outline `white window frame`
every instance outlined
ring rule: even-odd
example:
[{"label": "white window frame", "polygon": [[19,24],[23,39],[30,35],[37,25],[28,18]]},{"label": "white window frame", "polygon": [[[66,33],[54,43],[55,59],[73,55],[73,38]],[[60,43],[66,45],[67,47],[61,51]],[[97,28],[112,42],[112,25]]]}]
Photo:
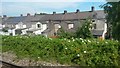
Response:
[{"label": "white window frame", "polygon": [[73,29],[74,28],[74,24],[73,23],[69,23],[68,25],[68,29]]}]

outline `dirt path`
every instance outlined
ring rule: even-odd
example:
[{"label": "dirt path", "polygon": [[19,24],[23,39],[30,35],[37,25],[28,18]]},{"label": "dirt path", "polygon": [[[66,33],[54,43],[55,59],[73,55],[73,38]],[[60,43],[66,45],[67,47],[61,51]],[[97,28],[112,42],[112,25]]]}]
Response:
[{"label": "dirt path", "polygon": [[66,65],[62,65],[57,63],[50,63],[43,61],[36,61],[25,58],[26,59],[18,59],[16,55],[10,52],[3,52],[5,53],[0,53],[0,58],[2,55],[2,59],[1,60],[15,65],[20,66],[64,66]]}]

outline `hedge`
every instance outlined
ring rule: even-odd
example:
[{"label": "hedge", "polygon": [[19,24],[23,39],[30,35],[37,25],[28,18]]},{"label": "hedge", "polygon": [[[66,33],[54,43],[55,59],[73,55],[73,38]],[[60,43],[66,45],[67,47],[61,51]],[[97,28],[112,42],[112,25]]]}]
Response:
[{"label": "hedge", "polygon": [[20,58],[30,58],[34,60],[41,60],[41,59],[45,61],[58,63],[63,64],[71,65],[88,66],[93,66],[91,67],[100,66],[117,66],[119,65],[120,57],[119,52],[120,54],[120,49],[119,51],[120,46],[120,42],[113,40],[106,40],[92,39],[88,39],[76,38],[68,39],[64,38],[60,39],[47,38],[42,36],[3,36],[2,39],[2,51],[4,52],[8,51],[12,51]]}]

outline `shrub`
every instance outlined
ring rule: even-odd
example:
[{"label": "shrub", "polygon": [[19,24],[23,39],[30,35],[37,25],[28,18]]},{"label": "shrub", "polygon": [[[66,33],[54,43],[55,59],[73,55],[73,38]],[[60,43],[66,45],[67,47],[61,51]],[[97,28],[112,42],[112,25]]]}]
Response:
[{"label": "shrub", "polygon": [[88,20],[84,21],[84,23],[82,27],[81,28],[79,27],[76,32],[77,33],[75,33],[77,38],[84,38],[84,39],[88,38],[92,38],[92,34],[90,30],[92,27],[90,24],[92,24],[91,20]]},{"label": "shrub", "polygon": [[22,58],[26,57],[37,60],[41,60],[41,59],[46,61],[53,62],[53,61],[57,63],[73,65],[88,66],[92,66],[92,68],[98,66],[118,66],[119,64],[120,56],[119,58],[120,49],[119,51],[120,46],[120,42],[113,40],[105,40],[89,39],[76,38],[66,39],[67,38],[57,39],[47,38],[43,36],[3,36],[2,39],[3,40],[2,45],[2,50],[5,51],[13,51],[18,57]]},{"label": "shrub", "polygon": [[1,30],[4,32],[8,32],[8,27],[4,28]]},{"label": "shrub", "polygon": [[68,32],[66,31],[62,28],[60,28],[58,32],[58,36],[61,38],[66,38],[70,39],[70,38],[74,37],[73,33]]},{"label": "shrub", "polygon": [[92,24],[91,20],[86,20],[82,23],[84,23],[82,27],[77,27],[79,28],[75,31],[77,32],[69,32],[64,30],[63,28],[59,29],[58,36],[60,36],[62,38],[70,38],[74,37],[79,38],[84,38],[84,39],[88,38],[92,38],[93,37],[90,29],[92,28],[92,27],[91,23]]}]

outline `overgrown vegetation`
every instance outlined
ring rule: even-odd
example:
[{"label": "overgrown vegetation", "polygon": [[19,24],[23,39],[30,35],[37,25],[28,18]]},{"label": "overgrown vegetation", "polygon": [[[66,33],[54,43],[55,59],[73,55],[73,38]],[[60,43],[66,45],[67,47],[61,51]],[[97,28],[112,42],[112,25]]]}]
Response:
[{"label": "overgrown vegetation", "polygon": [[116,2],[108,2],[102,6],[107,14],[106,19],[107,19],[108,27],[109,32],[108,33],[109,36],[114,38],[115,39],[120,40],[120,1]]},{"label": "overgrown vegetation", "polygon": [[116,41],[109,40],[105,40],[91,39],[74,38],[68,39],[64,38],[60,39],[56,39],[48,38],[41,36],[3,36],[2,39],[2,51],[4,52],[8,51],[12,51],[20,58],[29,58],[33,59],[37,61],[42,60],[52,62],[64,64],[74,65],[87,66],[97,67],[98,68],[100,66],[118,66],[119,64],[119,62],[118,62],[120,58],[119,59],[120,54],[119,56],[120,49],[119,51],[120,46],[120,42]]},{"label": "overgrown vegetation", "polygon": [[88,38],[92,38],[92,34],[90,30],[92,28],[92,24],[91,20],[87,20],[85,21],[84,22],[84,23],[82,27],[81,28],[77,28],[79,29],[75,32],[75,37],[80,38],[84,38],[84,39]]},{"label": "overgrown vegetation", "polygon": [[59,38],[65,38],[69,39],[73,37],[75,37],[74,33],[71,33],[66,31],[62,28],[60,28],[58,34]]},{"label": "overgrown vegetation", "polygon": [[8,29],[8,27],[4,28],[1,30],[4,32],[8,32],[9,27]]},{"label": "overgrown vegetation", "polygon": [[82,27],[77,27],[79,28],[75,31],[77,32],[71,33],[73,32],[69,32],[65,31],[62,27],[59,31],[58,36],[62,38],[69,38],[67,39],[75,37],[73,38],[84,38],[84,39],[88,38],[92,38],[93,36],[91,32],[92,24],[91,20],[89,19],[82,22],[84,23]]}]

